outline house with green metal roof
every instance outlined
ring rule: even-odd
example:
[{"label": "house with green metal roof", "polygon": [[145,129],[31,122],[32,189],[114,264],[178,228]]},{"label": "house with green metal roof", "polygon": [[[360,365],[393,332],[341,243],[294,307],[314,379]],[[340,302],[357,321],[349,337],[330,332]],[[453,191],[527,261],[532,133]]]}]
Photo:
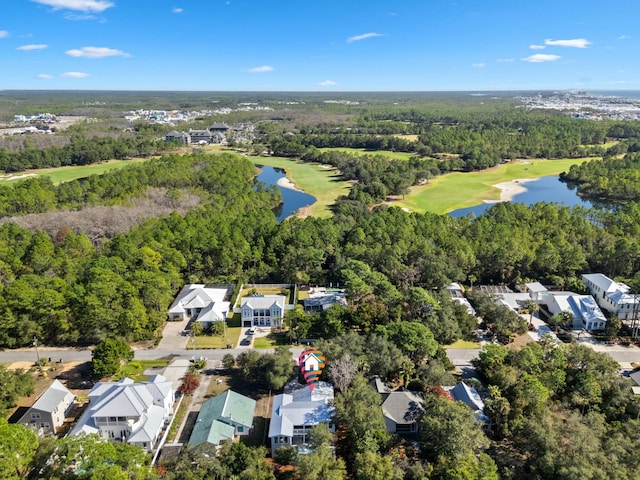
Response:
[{"label": "house with green metal roof", "polygon": [[223,441],[232,441],[235,435],[248,435],[252,427],[256,401],[233,391],[228,390],[203,403],[201,410],[198,415],[195,425],[188,443],[193,446],[207,442],[217,446]]}]

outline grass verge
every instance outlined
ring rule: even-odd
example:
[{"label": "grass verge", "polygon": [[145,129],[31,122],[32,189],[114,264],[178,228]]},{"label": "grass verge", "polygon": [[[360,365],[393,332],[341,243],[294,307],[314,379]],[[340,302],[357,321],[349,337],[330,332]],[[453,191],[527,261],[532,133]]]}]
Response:
[{"label": "grass verge", "polygon": [[226,332],[226,338],[221,335],[211,335],[213,336],[203,335],[194,337],[195,343],[189,340],[188,344],[188,348],[203,349],[225,349],[227,344],[231,344],[235,347],[237,345],[241,332],[242,328],[238,327],[227,327]]},{"label": "grass verge", "polygon": [[121,367],[120,369],[114,377],[115,380],[128,377],[134,380],[134,382],[146,381],[150,377],[144,375],[144,371],[150,368],[164,368],[169,364],[169,360],[134,360]]}]

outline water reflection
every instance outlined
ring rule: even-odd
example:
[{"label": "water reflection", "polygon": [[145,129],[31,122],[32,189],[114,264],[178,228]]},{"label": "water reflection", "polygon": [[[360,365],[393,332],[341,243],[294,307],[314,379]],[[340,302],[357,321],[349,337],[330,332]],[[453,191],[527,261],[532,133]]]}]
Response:
[{"label": "water reflection", "polygon": [[256,181],[277,187],[280,191],[282,198],[282,202],[274,211],[279,222],[293,214],[301,208],[312,205],[316,202],[316,198],[304,192],[290,188],[286,188],[278,185],[278,180],[286,177],[286,171],[280,168],[273,167],[256,164],[257,167],[261,169],[261,173],[256,177]]}]

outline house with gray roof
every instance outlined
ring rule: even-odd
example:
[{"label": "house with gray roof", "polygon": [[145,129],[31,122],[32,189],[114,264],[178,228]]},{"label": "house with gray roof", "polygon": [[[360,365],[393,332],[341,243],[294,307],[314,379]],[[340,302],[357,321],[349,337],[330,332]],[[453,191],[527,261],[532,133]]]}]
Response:
[{"label": "house with gray roof", "polygon": [[309,289],[308,298],[306,298],[302,301],[305,312],[312,313],[322,312],[336,305],[347,307],[346,292],[344,289],[329,289],[325,287],[314,287]]},{"label": "house with gray roof", "polygon": [[243,298],[241,302],[241,318],[243,327],[259,326],[276,327],[281,326],[286,304],[286,297],[283,295],[265,295],[255,294]]},{"label": "house with gray roof", "polygon": [[178,132],[174,130],[170,132],[165,135],[165,141],[176,141],[183,144],[191,144],[191,136],[187,133],[183,131]]},{"label": "house with gray roof", "polygon": [[623,283],[617,282],[602,274],[597,273],[593,274],[583,274],[582,279],[591,295],[595,298],[599,306],[608,313],[615,315],[621,320],[630,320],[634,319],[640,310],[640,295],[630,293],[630,287]]},{"label": "house with gray roof", "polygon": [[217,446],[224,441],[232,441],[235,435],[248,435],[253,425],[253,419],[257,401],[232,391],[228,390],[212,398],[203,403],[188,443],[194,447],[206,442]]},{"label": "house with gray roof", "polygon": [[98,382],[89,393],[89,405],[69,435],[88,434],[96,434],[103,440],[119,441],[142,447],[147,452],[153,451],[157,446],[163,430],[173,413],[175,393],[171,383],[162,375],[154,375],[146,382],[134,383],[132,379],[125,378],[117,382]]},{"label": "house with gray roof", "polygon": [[387,431],[399,434],[412,434],[418,432],[418,423],[421,416],[424,412],[423,402],[424,400],[423,393],[404,390],[402,391],[393,391],[381,394],[382,402],[381,406]]},{"label": "house with gray roof", "polygon": [[64,421],[75,402],[76,396],[67,389],[57,378],[38,398],[17,423],[33,429],[37,431],[38,435],[51,434],[55,434],[58,428],[62,426]]},{"label": "house with gray roof", "polygon": [[334,393],[333,385],[326,382],[318,382],[312,391],[307,385],[303,386],[298,384],[294,388],[290,385],[285,389],[285,393],[275,396],[273,400],[272,412],[268,435],[271,441],[272,453],[280,447],[285,446],[294,446],[305,452],[309,439],[309,435],[313,426],[323,423],[329,426],[330,431],[335,431],[333,420],[335,409],[333,405]]}]

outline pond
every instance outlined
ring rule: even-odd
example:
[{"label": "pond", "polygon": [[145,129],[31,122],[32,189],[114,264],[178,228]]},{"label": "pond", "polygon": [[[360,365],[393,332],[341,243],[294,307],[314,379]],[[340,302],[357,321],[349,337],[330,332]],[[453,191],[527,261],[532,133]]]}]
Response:
[{"label": "pond", "polygon": [[283,203],[277,208],[274,211],[278,221],[281,221],[290,216],[303,207],[309,206],[316,202],[316,198],[302,191],[287,187],[284,187],[278,184],[279,179],[286,178],[286,174],[285,170],[278,168],[256,164],[256,166],[262,170],[255,180],[271,186],[276,186],[280,191]]},{"label": "pond", "polygon": [[[522,203],[529,205],[540,202],[553,202],[562,204],[566,206],[581,206],[587,208],[591,208],[596,205],[591,202],[583,199],[577,195],[577,191],[574,186],[570,186],[560,181],[559,176],[545,176],[535,180],[527,182],[523,185],[528,191],[515,195],[511,201],[517,203]],[[471,214],[478,216],[482,214],[495,203],[484,203],[471,207],[463,208],[452,211],[448,215],[458,218]]]}]

